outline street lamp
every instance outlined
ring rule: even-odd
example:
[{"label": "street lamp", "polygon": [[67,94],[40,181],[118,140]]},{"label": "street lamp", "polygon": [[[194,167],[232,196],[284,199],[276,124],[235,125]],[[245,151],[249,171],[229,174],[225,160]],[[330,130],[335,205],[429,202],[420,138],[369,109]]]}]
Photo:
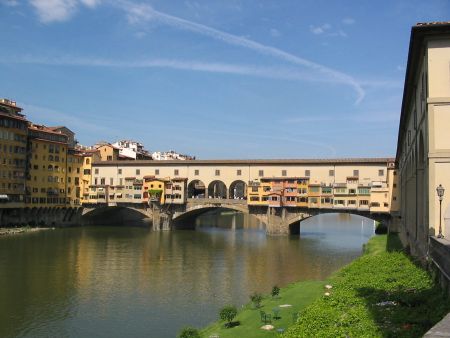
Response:
[{"label": "street lamp", "polygon": [[442,231],[441,223],[442,215],[442,202],[445,190],[440,183],[439,185],[436,189],[439,200],[440,205],[440,209],[439,226],[439,232],[437,238],[443,238]]}]

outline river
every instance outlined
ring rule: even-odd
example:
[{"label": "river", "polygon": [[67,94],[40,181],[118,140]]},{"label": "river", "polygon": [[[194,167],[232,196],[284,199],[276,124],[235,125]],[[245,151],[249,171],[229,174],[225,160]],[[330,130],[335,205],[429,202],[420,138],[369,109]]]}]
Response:
[{"label": "river", "polygon": [[0,337],[175,337],[180,328],[187,325],[202,327],[216,319],[218,309],[227,304],[241,305],[248,302],[248,296],[255,291],[268,293],[274,285],[283,286],[298,280],[323,279],[361,254],[362,246],[373,234],[374,226],[372,220],[344,214],[331,214],[314,217],[301,223],[301,236],[279,237],[267,237],[262,226],[254,220],[232,213],[224,212],[219,215],[211,214],[197,218],[197,231],[152,232],[144,228],[124,227],[86,227],[51,230],[0,238]]}]

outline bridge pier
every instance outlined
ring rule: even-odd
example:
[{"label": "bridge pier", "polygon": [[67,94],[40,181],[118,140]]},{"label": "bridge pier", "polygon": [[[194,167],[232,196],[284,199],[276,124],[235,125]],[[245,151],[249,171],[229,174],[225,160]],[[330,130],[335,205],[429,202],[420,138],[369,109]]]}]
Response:
[{"label": "bridge pier", "polygon": [[284,208],[279,209],[275,208],[268,207],[267,212],[266,234],[271,235],[289,235],[289,225],[287,221],[286,213],[286,209]]}]

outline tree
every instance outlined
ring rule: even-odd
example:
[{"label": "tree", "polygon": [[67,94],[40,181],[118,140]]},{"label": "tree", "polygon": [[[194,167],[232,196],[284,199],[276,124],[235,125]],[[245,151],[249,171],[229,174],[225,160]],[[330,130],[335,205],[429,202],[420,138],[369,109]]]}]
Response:
[{"label": "tree", "polygon": [[227,321],[226,325],[224,326],[228,327],[231,327],[231,324],[233,320],[237,314],[237,310],[235,306],[231,305],[227,306],[225,306],[225,307],[221,309],[219,315],[221,319]]},{"label": "tree", "polygon": [[201,338],[199,331],[195,328],[191,327],[186,327],[182,329],[178,336],[178,338]]},{"label": "tree", "polygon": [[261,293],[258,293],[256,292],[251,295],[250,294],[250,299],[255,307],[258,308],[262,305],[261,304],[263,298]]},{"label": "tree", "polygon": [[271,293],[272,297],[274,298],[278,296],[280,292],[280,288],[279,287],[275,285],[276,286],[273,286]]}]

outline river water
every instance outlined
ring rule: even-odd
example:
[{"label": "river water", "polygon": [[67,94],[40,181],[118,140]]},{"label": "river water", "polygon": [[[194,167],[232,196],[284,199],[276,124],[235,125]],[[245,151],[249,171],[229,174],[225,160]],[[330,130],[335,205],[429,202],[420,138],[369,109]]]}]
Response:
[{"label": "river water", "polygon": [[0,238],[0,337],[175,337],[180,328],[187,325],[202,327],[216,319],[218,309],[227,304],[241,305],[248,302],[248,296],[255,291],[268,293],[274,285],[283,286],[298,280],[322,280],[361,254],[362,246],[374,233],[373,221],[356,216],[341,214],[321,215],[302,222],[300,236],[280,237],[267,237],[262,226],[252,219],[226,212],[219,215],[212,214],[197,218],[197,231],[152,232],[145,228],[121,227],[86,227],[51,230]]}]

